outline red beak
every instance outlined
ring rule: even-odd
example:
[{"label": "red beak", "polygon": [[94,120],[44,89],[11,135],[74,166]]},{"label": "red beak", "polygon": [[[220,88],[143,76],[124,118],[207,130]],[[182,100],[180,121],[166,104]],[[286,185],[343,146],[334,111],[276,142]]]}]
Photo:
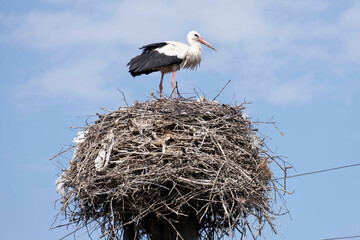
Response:
[{"label": "red beak", "polygon": [[204,38],[199,37],[198,41],[203,44],[216,51],[217,51],[213,46],[203,39]]}]

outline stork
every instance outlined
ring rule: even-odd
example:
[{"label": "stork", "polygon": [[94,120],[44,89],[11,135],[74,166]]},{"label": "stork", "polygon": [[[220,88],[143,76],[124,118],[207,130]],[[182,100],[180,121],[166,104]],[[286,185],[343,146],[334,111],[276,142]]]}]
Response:
[{"label": "stork", "polygon": [[177,96],[175,90],[175,72],[183,68],[194,70],[199,66],[202,58],[201,53],[202,48],[200,44],[201,43],[216,51],[218,51],[201,37],[199,33],[195,31],[188,32],[187,39],[189,45],[180,42],[172,41],[168,41],[149,44],[138,49],[142,49],[142,54],[139,55],[130,60],[128,64],[130,73],[133,77],[158,71],[161,71],[161,78],[159,86],[160,94],[160,98],[162,97],[163,83],[164,74],[172,72],[172,86],[175,99]]}]

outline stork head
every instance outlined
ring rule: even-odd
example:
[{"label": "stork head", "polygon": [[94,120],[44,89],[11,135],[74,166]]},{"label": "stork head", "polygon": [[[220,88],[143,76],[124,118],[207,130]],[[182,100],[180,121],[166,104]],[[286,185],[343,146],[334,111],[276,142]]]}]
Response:
[{"label": "stork head", "polygon": [[194,42],[198,42],[203,44],[216,51],[217,51],[214,47],[202,38],[199,33],[195,31],[192,31],[188,33],[187,38],[187,39],[190,44],[190,45]]}]

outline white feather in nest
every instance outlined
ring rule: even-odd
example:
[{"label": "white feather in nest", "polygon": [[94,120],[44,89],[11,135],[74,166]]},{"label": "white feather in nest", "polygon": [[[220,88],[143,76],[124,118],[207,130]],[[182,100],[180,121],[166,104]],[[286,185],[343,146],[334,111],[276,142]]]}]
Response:
[{"label": "white feather in nest", "polygon": [[[58,178],[55,182],[56,187],[57,185],[56,191],[62,195],[63,197],[65,194],[65,185],[66,181],[67,169],[65,170],[63,170],[63,172]],[[79,144],[85,141],[85,136],[87,133],[87,131],[80,131],[76,134],[78,135],[77,137],[73,139],[73,143],[76,144],[73,156],[72,161],[76,158],[77,154],[77,150],[78,144]]]},{"label": "white feather in nest", "polygon": [[108,165],[112,149],[115,142],[114,141],[114,135],[112,131],[107,134],[107,136],[103,139],[102,144],[102,148],[99,152],[98,155],[95,160],[95,167],[96,171],[100,171],[104,170],[107,165]]},{"label": "white feather in nest", "polygon": [[65,193],[65,188],[66,176],[67,172],[65,171],[64,171],[55,182],[56,187],[57,186],[56,190],[58,194],[59,193],[63,196],[65,196],[66,192]]}]

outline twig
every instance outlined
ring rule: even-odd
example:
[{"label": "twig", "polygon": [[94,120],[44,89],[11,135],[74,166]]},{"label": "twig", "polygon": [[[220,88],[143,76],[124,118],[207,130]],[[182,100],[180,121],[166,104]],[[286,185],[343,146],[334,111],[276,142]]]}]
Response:
[{"label": "twig", "polygon": [[228,81],[225,85],[221,90],[215,97],[212,101],[216,101],[215,100],[222,92],[231,81],[232,80],[228,80]]},{"label": "twig", "polygon": [[122,91],[118,88],[116,89],[122,94],[124,102],[125,102],[126,106],[129,106],[126,99],[124,92]]},{"label": "twig", "polygon": [[60,152],[54,156],[49,159],[49,161],[50,161],[67,152],[72,150],[74,147],[75,146],[72,146],[68,148],[67,149]]}]

